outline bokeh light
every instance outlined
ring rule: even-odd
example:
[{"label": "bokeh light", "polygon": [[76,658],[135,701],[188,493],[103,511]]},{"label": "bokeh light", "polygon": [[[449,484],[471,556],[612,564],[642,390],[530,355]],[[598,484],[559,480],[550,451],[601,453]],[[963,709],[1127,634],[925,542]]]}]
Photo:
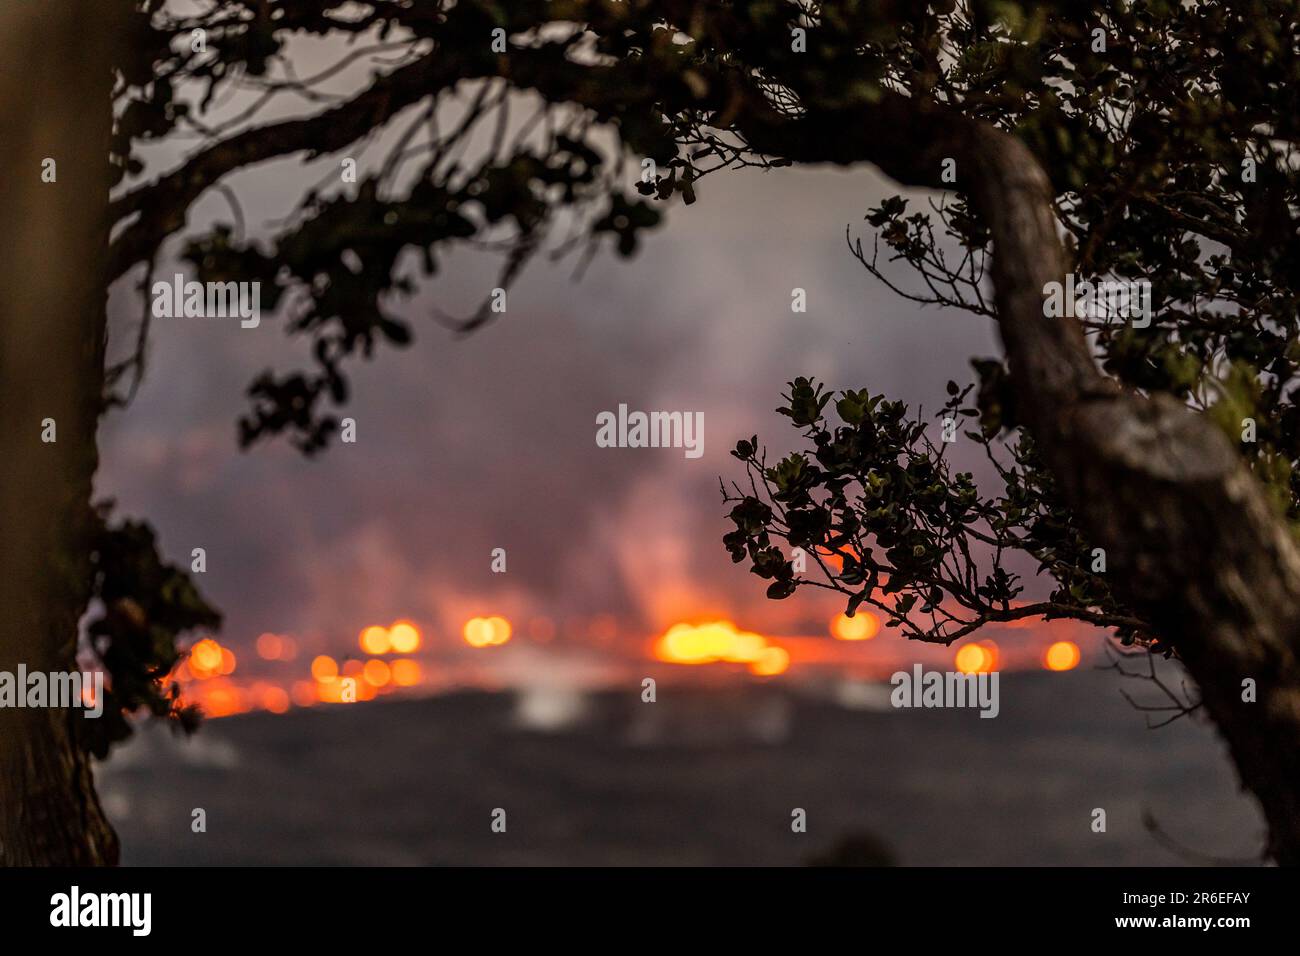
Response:
[{"label": "bokeh light", "polygon": [[410,654],[419,648],[421,643],[421,636],[419,630],[411,622],[402,620],[395,623],[388,629],[388,639],[393,653],[402,654]]},{"label": "bokeh light", "polygon": [[387,653],[390,647],[390,634],[388,630],[378,625],[372,625],[363,629],[359,636],[359,643],[361,650],[370,655],[377,655]]},{"label": "bokeh light", "polygon": [[873,614],[863,611],[859,611],[852,617],[842,613],[831,621],[831,633],[834,638],[843,641],[860,641],[869,640],[875,637],[879,630],[879,622]]},{"label": "bokeh light", "polygon": [[270,632],[262,634],[257,638],[255,646],[258,656],[266,660],[279,660],[282,653],[282,638],[278,635]]},{"label": "bokeh light", "polygon": [[789,653],[783,648],[775,645],[765,647],[759,657],[750,666],[751,671],[756,675],[765,676],[773,676],[783,673],[788,669],[790,661]]},{"label": "bokeh light", "polygon": [[418,662],[413,660],[402,658],[393,661],[390,666],[391,677],[393,684],[399,687],[406,687],[413,686],[419,683],[421,678],[421,668]]},{"label": "bokeh light", "polygon": [[790,661],[789,652],[783,648],[773,645],[762,635],[741,630],[730,620],[720,620],[700,624],[678,623],[669,628],[654,644],[653,653],[657,659],[670,663],[695,665],[721,662],[749,664],[752,673],[769,676],[781,673],[788,669]]},{"label": "bokeh light", "polygon": [[338,677],[338,665],[334,659],[326,655],[320,655],[313,659],[311,666],[311,673],[314,679],[319,682],[329,681]]},{"label": "bokeh light", "polygon": [[200,680],[217,675],[221,669],[223,656],[221,646],[214,640],[210,638],[205,638],[196,643],[191,650],[188,662],[188,669],[191,675]]},{"label": "bokeh light", "polygon": [[1044,664],[1047,669],[1054,671],[1064,671],[1071,670],[1079,664],[1081,655],[1078,645],[1070,641],[1058,641],[1049,646],[1044,655]]},{"label": "bokeh light", "polygon": [[965,674],[986,673],[995,669],[997,657],[995,648],[979,643],[970,643],[960,647],[955,656],[954,662],[957,670]]},{"label": "bokeh light", "polygon": [[375,687],[382,687],[387,685],[391,678],[391,670],[389,665],[383,660],[372,658],[365,663],[362,674],[367,683]]},{"label": "bokeh light", "polygon": [[478,648],[501,645],[509,641],[512,635],[512,628],[509,621],[499,615],[490,617],[474,617],[467,621],[463,628],[464,639],[470,646]]}]

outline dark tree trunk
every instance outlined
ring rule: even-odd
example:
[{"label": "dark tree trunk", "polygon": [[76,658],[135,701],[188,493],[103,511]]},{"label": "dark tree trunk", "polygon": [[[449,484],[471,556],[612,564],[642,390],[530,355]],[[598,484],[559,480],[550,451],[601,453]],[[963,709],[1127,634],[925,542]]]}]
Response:
[{"label": "dark tree trunk", "polygon": [[[1281,864],[1300,865],[1300,554],[1293,534],[1222,432],[1169,396],[1147,398],[1117,387],[1096,370],[1077,323],[1043,316],[1043,284],[1063,278],[1063,262],[1050,206],[1051,186],[1034,158],[1018,139],[978,126],[970,134],[981,174],[971,189],[995,240],[995,282],[1000,326],[1018,395],[1043,454],[1071,506],[1098,546],[1105,548],[1112,585],[1153,623],[1159,635],[1175,648],[1197,684],[1205,706],[1227,742],[1242,781],[1259,800],[1269,827],[1269,853]],[[1243,700],[1246,680],[1255,682],[1257,700]]]},{"label": "dark tree trunk", "polygon": [[[0,269],[0,535],[0,670],[68,671],[74,669],[77,625],[90,597],[89,512],[97,454],[95,435],[101,407],[105,321],[104,259],[106,255],[111,46],[120,35],[119,0],[67,0],[57,3],[0,3]],[[8,865],[76,865],[117,863],[117,840],[97,801],[88,756],[76,745],[76,713],[69,710],[0,708],[0,863]],[[42,163],[47,157],[56,160],[56,182],[42,182]],[[43,421],[53,419],[57,442],[42,442]]]},{"label": "dark tree trunk", "polygon": [[[754,148],[800,162],[873,163],[902,184],[946,190],[940,176],[943,159],[956,159],[959,187],[970,196],[993,239],[993,272],[998,320],[1019,402],[1046,463],[1094,544],[1105,549],[1112,586],[1178,651],[1227,744],[1243,784],[1257,796],[1268,824],[1268,853],[1281,864],[1300,865],[1300,551],[1292,532],[1222,432],[1167,395],[1148,398],[1122,388],[1098,371],[1080,326],[1074,320],[1044,316],[1044,285],[1063,280],[1066,265],[1056,229],[1051,184],[1030,150],[1016,138],[982,123],[887,92],[872,108],[815,111],[792,121],[753,104],[738,121]],[[1257,702],[1242,700],[1245,679],[1256,681]]]}]

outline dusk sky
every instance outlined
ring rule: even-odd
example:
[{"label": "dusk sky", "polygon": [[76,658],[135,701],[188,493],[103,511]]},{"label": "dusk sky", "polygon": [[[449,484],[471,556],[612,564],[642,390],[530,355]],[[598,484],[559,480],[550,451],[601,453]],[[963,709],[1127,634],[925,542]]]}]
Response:
[{"label": "dusk sky", "polygon": [[[969,358],[999,353],[991,323],[969,314],[914,306],[883,287],[849,254],[844,228],[871,242],[864,214],[894,189],[871,171],[728,171],[703,180],[693,208],[675,203],[632,261],[618,258],[607,245],[578,279],[579,257],[534,260],[509,293],[508,313],[466,338],[436,323],[432,306],[463,316],[495,283],[496,260],[487,253],[460,252],[417,297],[391,305],[416,330],[410,349],[379,348],[374,361],[350,365],[356,444],[334,443],[318,460],[305,460],[283,440],[238,451],[235,422],[249,406],[243,392],[260,371],[304,368],[308,343],[289,339],[274,315],[248,330],[233,319],[157,318],[151,333],[148,376],[131,407],[106,419],[98,491],[118,499],[120,513],[151,519],[170,559],[187,566],[192,547],[206,548],[208,567],[199,584],[227,616],[220,640],[240,661],[236,677],[267,676],[282,684],[305,678],[312,655],[359,655],[357,636],[364,627],[408,619],[423,631],[424,682],[608,681],[674,623],[726,619],[784,644],[793,657],[792,677],[816,657],[879,676],[909,661],[950,662],[953,650],[906,643],[892,631],[852,645],[830,639],[827,624],[844,607],[838,598],[805,590],[780,604],[764,598],[764,582],[730,562],[720,540],[729,526],[717,479],[741,478],[743,467],[728,454],[737,439],[757,433],[779,457],[803,441],[775,409],[790,378],[814,375],[834,389],[861,388],[936,409],[949,379],[970,380]],[[290,212],[308,186],[330,176],[340,160],[293,157],[230,178],[253,236]],[[597,448],[596,415],[619,407],[704,414],[704,455],[688,459],[680,449]],[[113,288],[114,354],[132,340],[142,305],[137,274]],[[461,634],[466,619],[498,614],[513,622],[516,641],[485,653],[468,648]],[[263,632],[289,635],[301,646],[294,661],[268,669],[251,652]],[[974,636],[1025,647],[1031,667],[1049,638],[1023,623]],[[191,216],[190,234],[211,221],[232,221],[228,200],[211,189]],[[980,454],[959,444],[953,460],[987,477]],[[189,146],[172,143],[155,150],[159,168],[171,167]],[[791,312],[791,289],[807,290],[807,313]],[[507,573],[490,571],[493,548],[507,550]],[[1059,624],[1053,636],[1090,636],[1088,627]],[[154,278],[172,279],[175,259],[159,264]]]}]

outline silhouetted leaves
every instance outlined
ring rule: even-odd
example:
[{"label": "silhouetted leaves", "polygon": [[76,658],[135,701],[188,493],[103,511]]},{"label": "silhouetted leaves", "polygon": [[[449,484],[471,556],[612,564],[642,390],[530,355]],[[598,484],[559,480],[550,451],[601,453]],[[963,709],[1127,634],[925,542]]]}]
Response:
[{"label": "silhouetted leaves", "polygon": [[98,718],[79,721],[82,745],[101,759],[112,745],[128,737],[132,731],[130,718],[139,711],[175,720],[178,727],[188,733],[198,725],[198,711],[180,704],[175,682],[164,690],[160,681],[171,673],[181,657],[176,645],[179,636],[197,629],[214,630],[220,627],[221,615],[206,602],[187,573],[161,559],[152,529],[146,524],[128,519],[110,523],[111,502],[97,506],[92,544],[92,615],[86,625],[86,651],[105,673],[103,712]]}]

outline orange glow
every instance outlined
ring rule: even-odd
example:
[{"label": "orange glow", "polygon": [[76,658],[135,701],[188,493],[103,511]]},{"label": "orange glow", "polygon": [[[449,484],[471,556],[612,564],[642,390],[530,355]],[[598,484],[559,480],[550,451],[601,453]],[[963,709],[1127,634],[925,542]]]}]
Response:
[{"label": "orange glow", "polygon": [[418,649],[421,643],[421,636],[419,630],[410,621],[398,621],[392,625],[388,632],[389,641],[391,646],[392,652],[400,654],[409,654]]},{"label": "orange glow", "polygon": [[388,630],[375,624],[362,630],[359,637],[360,648],[367,654],[375,655],[387,653],[390,647],[390,634]]},{"label": "orange glow", "polygon": [[[761,635],[749,632],[740,632],[735,635],[723,659],[730,662],[754,664],[762,660],[767,652],[774,650]],[[785,659],[788,666],[788,653]]]},{"label": "orange glow", "polygon": [[236,667],[236,659],[233,653],[227,648],[220,648],[220,658],[219,673],[224,676],[233,673]]},{"label": "orange glow", "polygon": [[288,693],[282,688],[273,686],[268,688],[264,693],[262,699],[262,705],[265,709],[278,714],[286,712],[290,705],[290,699]]},{"label": "orange glow", "polygon": [[852,617],[842,613],[831,622],[831,635],[837,639],[844,641],[860,641],[869,640],[875,637],[879,630],[879,623],[875,616],[868,612],[859,611]]},{"label": "orange glow", "polygon": [[405,687],[417,685],[421,678],[421,669],[418,662],[408,659],[399,659],[392,662],[390,670],[393,684],[400,687]]},{"label": "orange glow", "polygon": [[463,628],[463,637],[468,644],[474,647],[483,647],[488,646],[491,636],[491,626],[486,618],[476,617],[467,621]]},{"label": "orange glow", "polygon": [[311,666],[311,674],[316,681],[321,682],[332,680],[338,677],[338,665],[334,659],[325,655],[320,655],[313,660]]},{"label": "orange glow", "polygon": [[1047,669],[1054,671],[1064,671],[1071,670],[1079,664],[1081,656],[1079,646],[1070,641],[1058,641],[1049,646],[1044,655],[1044,664]]},{"label": "orange glow", "polygon": [[291,692],[292,701],[295,705],[301,707],[307,707],[317,702],[317,696],[315,686],[312,682],[304,680],[294,682]]},{"label": "orange glow", "polygon": [[364,666],[362,672],[365,681],[375,687],[382,687],[388,684],[391,678],[391,670],[387,663],[379,659],[369,659]]},{"label": "orange glow", "polygon": [[359,681],[353,676],[333,678],[316,683],[316,690],[319,700],[325,703],[346,704],[371,700],[375,697],[375,688],[363,680]]},{"label": "orange glow", "polygon": [[216,718],[233,715],[248,709],[241,691],[225,679],[216,678],[202,686],[197,702],[206,716]]},{"label": "orange glow", "polygon": [[997,661],[996,646],[990,646],[990,644],[966,644],[957,651],[955,658],[955,666],[962,673],[972,674],[992,671],[995,667]]},{"label": "orange glow", "polygon": [[680,664],[703,664],[721,662],[749,664],[752,673],[766,675],[780,674],[789,668],[790,654],[783,648],[769,644],[766,638],[753,632],[740,631],[731,621],[721,620],[696,625],[682,622],[672,626],[655,643],[653,653],[658,660]]},{"label": "orange glow", "polygon": [[474,647],[498,646],[509,641],[512,635],[512,628],[510,622],[504,618],[499,616],[470,618],[465,624],[463,630],[463,635],[466,642]]},{"label": "orange glow", "polygon": [[698,664],[720,661],[726,658],[740,633],[730,621],[718,621],[697,625],[680,623],[670,628],[660,639],[656,646],[656,655],[662,660],[677,663]]},{"label": "orange glow", "polygon": [[194,645],[191,651],[188,663],[190,672],[196,679],[204,679],[217,675],[222,667],[223,659],[222,647],[214,640],[210,638],[205,638]]},{"label": "orange glow", "polygon": [[283,642],[279,635],[270,632],[261,634],[257,639],[255,647],[260,658],[267,660],[278,660],[283,652]]},{"label": "orange glow", "polygon": [[493,638],[493,645],[499,645],[508,642],[512,636],[512,626],[508,620],[503,617],[497,616],[488,618],[492,628]]},{"label": "orange glow", "polygon": [[773,676],[783,673],[788,669],[790,661],[790,654],[783,648],[775,645],[765,647],[757,660],[750,664],[750,669],[754,674],[762,676]]}]

